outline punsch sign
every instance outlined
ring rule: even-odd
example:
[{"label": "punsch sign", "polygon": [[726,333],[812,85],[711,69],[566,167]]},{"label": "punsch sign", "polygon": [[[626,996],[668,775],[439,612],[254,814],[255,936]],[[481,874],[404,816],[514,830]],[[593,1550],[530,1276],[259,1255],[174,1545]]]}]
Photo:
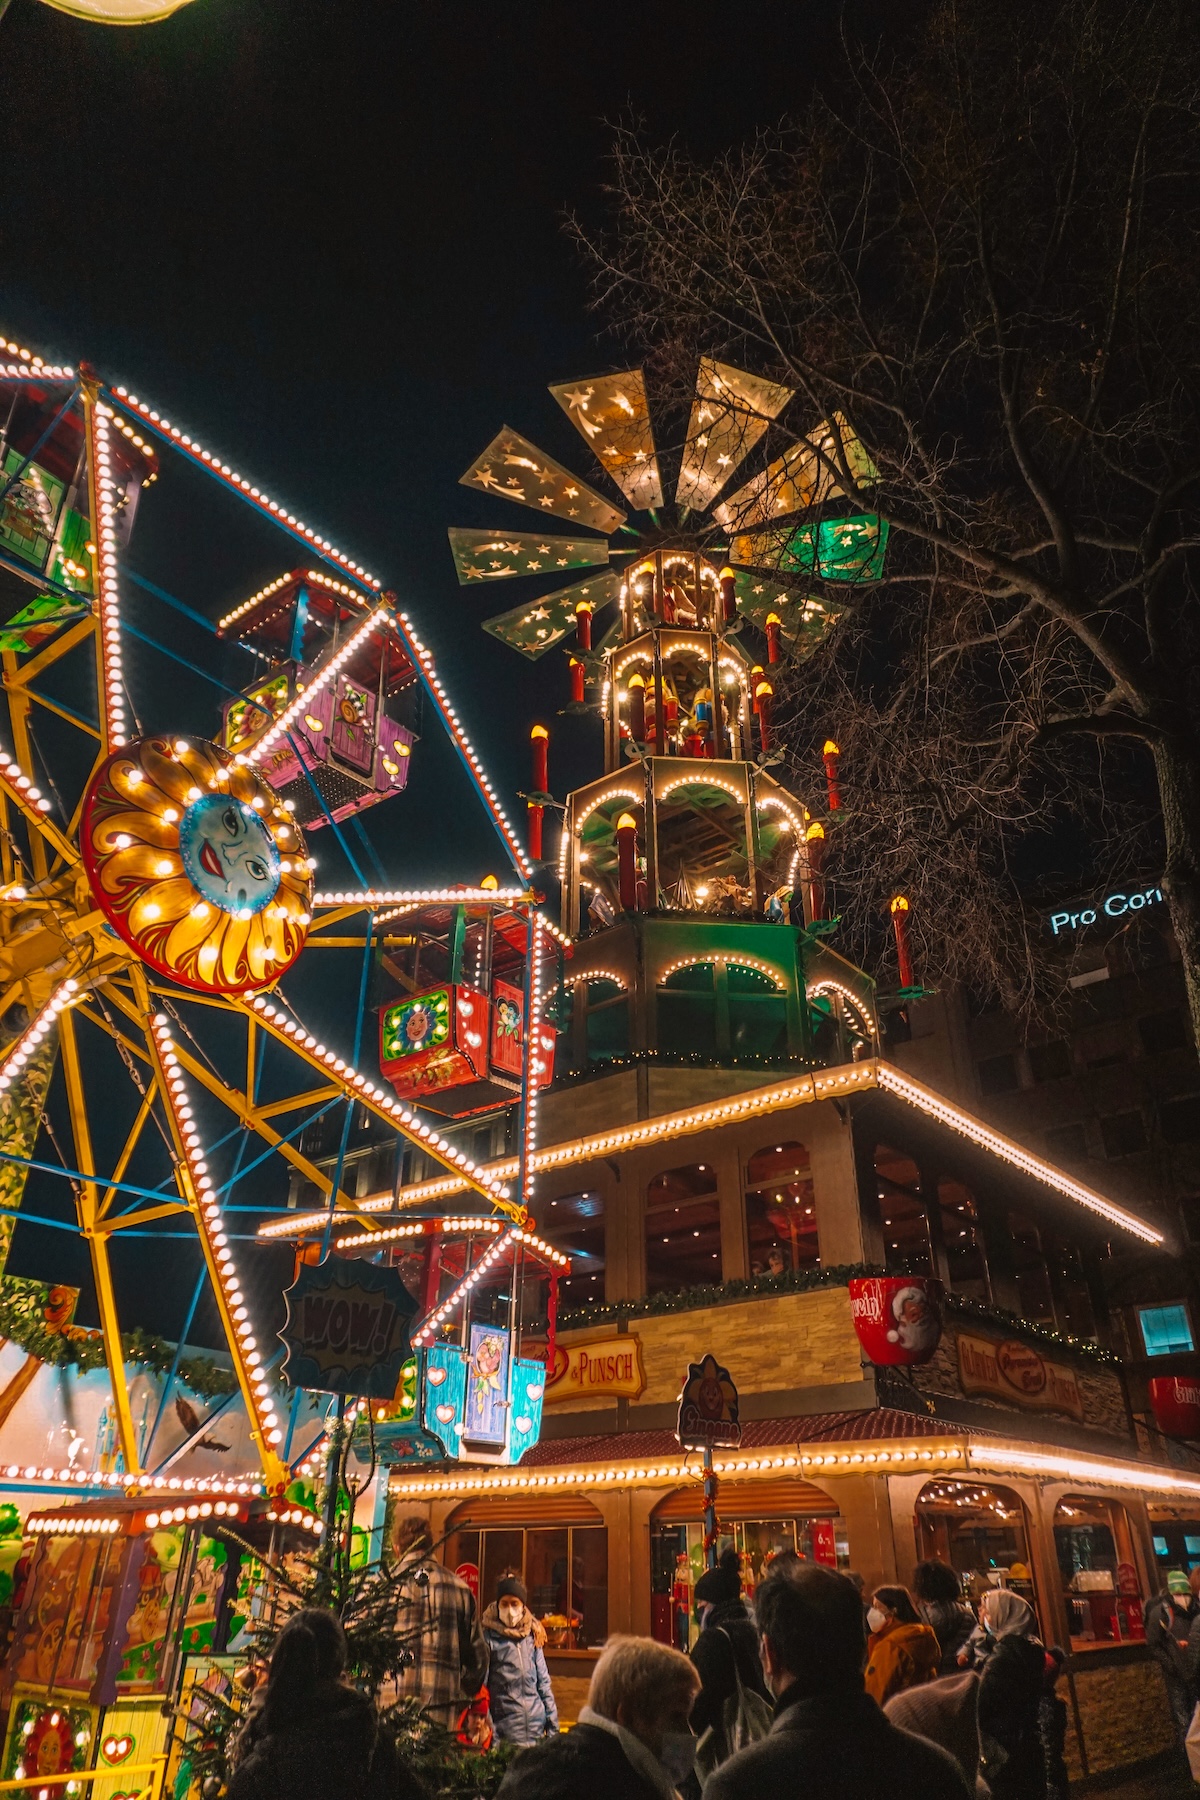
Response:
[{"label": "punsch sign", "polygon": [[318,1265],[303,1265],[295,1283],[286,1292],[287,1320],[279,1335],[287,1350],[283,1373],[292,1386],[352,1396],[390,1399],[394,1395],[403,1362],[412,1354],[409,1327],[419,1307],[395,1271],[358,1260],[331,1256]]}]

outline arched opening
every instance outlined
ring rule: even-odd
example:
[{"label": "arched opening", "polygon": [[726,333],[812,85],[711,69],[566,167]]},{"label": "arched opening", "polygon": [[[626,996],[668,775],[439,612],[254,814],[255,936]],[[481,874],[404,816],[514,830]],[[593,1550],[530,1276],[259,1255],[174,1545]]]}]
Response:
[{"label": "arched opening", "polygon": [[791,1140],[757,1150],[747,1162],[745,1204],[750,1270],[752,1274],[781,1274],[820,1267],[819,1239],[809,1152],[802,1142]]},{"label": "arched opening", "polygon": [[935,1274],[927,1209],[923,1195],[918,1167],[911,1157],[887,1144],[877,1144],[874,1154],[874,1168],[883,1234],[885,1266],[889,1273],[931,1276]]},{"label": "arched opening", "polygon": [[953,1570],[961,1583],[964,1598],[974,1602],[990,1587],[999,1585],[1012,1589],[1037,1607],[1030,1555],[1027,1516],[1020,1498],[1011,1488],[942,1476],[925,1484],[915,1502],[914,1521],[918,1559],[941,1561]]},{"label": "arched opening", "polygon": [[746,810],[742,797],[730,786],[700,777],[674,779],[660,794],[656,808],[659,902],[668,909],[736,917],[753,918],[757,911],[746,838]]},{"label": "arched opening", "polygon": [[592,931],[604,930],[621,912],[618,872],[617,823],[622,813],[630,812],[638,823],[639,869],[644,870],[645,860],[643,795],[631,785],[610,793],[598,802],[575,824],[579,839],[578,854],[581,884],[581,912],[585,915],[587,928]]},{"label": "arched opening", "polygon": [[655,1176],[648,1186],[645,1212],[646,1292],[651,1293],[675,1290],[722,1279],[720,1212],[716,1172],[710,1164],[691,1164],[665,1171]]},{"label": "arched opening", "polygon": [[1105,1643],[1145,1639],[1142,1617],[1142,1589],[1130,1520],[1125,1507],[1115,1501],[1087,1496],[1067,1495],[1057,1504],[1054,1517],[1054,1541],[1068,1617],[1071,1650],[1086,1650]]},{"label": "arched opening", "polygon": [[547,1647],[566,1651],[599,1648],[608,1634],[608,1534],[599,1511],[584,1498],[564,1495],[507,1500],[485,1497],[466,1502],[449,1516],[444,1561],[477,1591],[481,1611],[496,1598],[497,1582],[511,1574],[523,1580],[529,1595],[529,1608],[547,1629]]},{"label": "arched opening", "polygon": [[789,1055],[787,995],[783,977],[766,967],[722,956],[677,967],[665,976],[657,992],[657,1047],[659,1055],[678,1060],[716,1059],[751,1064],[786,1062]]},{"label": "arched opening", "polygon": [[596,974],[579,978],[573,985],[570,1046],[576,1067],[623,1060],[629,1053],[629,999],[623,984],[614,977]]}]

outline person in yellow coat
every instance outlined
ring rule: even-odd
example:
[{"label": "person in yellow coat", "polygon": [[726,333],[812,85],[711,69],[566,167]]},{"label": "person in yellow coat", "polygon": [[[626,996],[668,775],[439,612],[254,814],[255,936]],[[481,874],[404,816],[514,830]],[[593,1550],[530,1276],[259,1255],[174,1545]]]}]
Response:
[{"label": "person in yellow coat", "polygon": [[881,1706],[895,1694],[937,1678],[941,1653],[936,1633],[921,1620],[907,1588],[889,1585],[877,1589],[872,1596],[867,1618],[869,1632],[865,1689]]}]

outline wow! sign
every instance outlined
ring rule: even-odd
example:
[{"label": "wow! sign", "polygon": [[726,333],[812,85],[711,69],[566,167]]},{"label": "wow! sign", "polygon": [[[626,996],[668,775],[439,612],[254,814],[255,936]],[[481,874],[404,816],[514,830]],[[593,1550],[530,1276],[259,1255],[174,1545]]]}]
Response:
[{"label": "wow! sign", "polygon": [[285,1294],[288,1320],[279,1335],[287,1350],[283,1373],[292,1386],[353,1396],[392,1399],[403,1363],[412,1353],[408,1328],[418,1308],[396,1271],[355,1260],[330,1256],[321,1264],[303,1266],[295,1283]]}]

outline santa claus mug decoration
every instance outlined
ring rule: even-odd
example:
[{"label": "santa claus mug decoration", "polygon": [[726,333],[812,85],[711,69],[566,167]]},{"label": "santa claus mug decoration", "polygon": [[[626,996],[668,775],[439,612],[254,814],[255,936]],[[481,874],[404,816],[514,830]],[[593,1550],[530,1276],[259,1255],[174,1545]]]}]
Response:
[{"label": "santa claus mug decoration", "polygon": [[922,1276],[886,1276],[850,1279],[849,1288],[853,1324],[860,1343],[870,1363],[880,1366],[912,1366],[929,1362],[939,1345],[942,1329],[941,1301],[944,1289],[940,1280]]}]

